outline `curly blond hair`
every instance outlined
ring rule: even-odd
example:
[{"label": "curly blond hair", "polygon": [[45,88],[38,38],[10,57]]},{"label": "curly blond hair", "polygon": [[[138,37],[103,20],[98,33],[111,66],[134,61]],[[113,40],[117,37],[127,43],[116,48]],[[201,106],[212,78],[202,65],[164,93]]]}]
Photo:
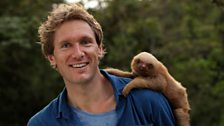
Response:
[{"label": "curly blond hair", "polygon": [[47,18],[47,20],[40,25],[38,32],[39,34],[42,51],[42,52],[46,58],[49,55],[53,54],[54,49],[54,45],[53,40],[54,42],[54,36],[55,32],[59,25],[61,25],[63,22],[73,20],[82,20],[88,23],[93,31],[95,35],[96,41],[98,45],[103,47],[103,33],[102,29],[100,25],[93,16],[86,11],[82,5],[72,3],[74,4],[62,4],[54,5],[52,10]]}]

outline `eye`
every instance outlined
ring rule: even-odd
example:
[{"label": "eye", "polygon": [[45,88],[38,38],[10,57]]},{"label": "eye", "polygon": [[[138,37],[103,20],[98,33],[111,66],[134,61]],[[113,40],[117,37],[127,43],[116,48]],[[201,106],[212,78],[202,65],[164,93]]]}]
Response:
[{"label": "eye", "polygon": [[140,59],[136,59],[136,63],[138,64],[142,61]]},{"label": "eye", "polygon": [[71,47],[71,44],[68,42],[64,42],[61,47],[62,48],[67,48]]},{"label": "eye", "polygon": [[149,69],[153,69],[154,68],[153,64],[149,63],[148,62],[147,66]]},{"label": "eye", "polygon": [[80,44],[85,45],[83,46],[88,46],[92,41],[91,42],[91,38],[90,38],[84,37],[86,38],[81,39]]}]

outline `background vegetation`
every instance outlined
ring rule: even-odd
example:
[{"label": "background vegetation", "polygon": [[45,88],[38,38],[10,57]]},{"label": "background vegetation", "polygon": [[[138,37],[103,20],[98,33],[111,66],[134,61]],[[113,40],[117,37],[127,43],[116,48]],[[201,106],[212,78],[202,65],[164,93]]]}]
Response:
[{"label": "background vegetation", "polygon": [[[143,51],[147,51],[152,53],[167,66],[173,76],[188,88],[189,97],[191,106],[191,120],[192,126],[224,126],[224,57],[224,13],[222,0],[180,0],[98,0],[102,3],[95,8],[89,10],[98,20],[102,24],[104,32],[104,42],[108,53],[101,62],[101,68],[108,66],[116,67],[125,70],[129,70],[129,63],[132,57],[139,52]],[[0,7],[0,94],[1,98],[0,107],[0,126],[25,126],[29,118],[58,95],[64,85],[59,75],[49,67],[48,61],[44,59],[40,51],[40,46],[35,43],[39,41],[38,36],[37,29],[40,24],[46,17],[51,8],[53,3],[64,2],[61,0],[20,0],[16,1],[0,0]],[[107,6],[100,6],[105,4],[106,2]]]}]

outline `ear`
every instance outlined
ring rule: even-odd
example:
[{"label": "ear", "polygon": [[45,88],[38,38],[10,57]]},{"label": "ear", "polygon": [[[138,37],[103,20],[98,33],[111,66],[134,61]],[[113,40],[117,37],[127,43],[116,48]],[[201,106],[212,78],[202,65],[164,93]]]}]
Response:
[{"label": "ear", "polygon": [[103,47],[101,46],[99,46],[98,55],[99,59],[102,59],[103,58],[105,53]]},{"label": "ear", "polygon": [[53,66],[56,66],[56,63],[54,55],[48,55],[47,58],[50,63],[50,65],[54,68]]}]

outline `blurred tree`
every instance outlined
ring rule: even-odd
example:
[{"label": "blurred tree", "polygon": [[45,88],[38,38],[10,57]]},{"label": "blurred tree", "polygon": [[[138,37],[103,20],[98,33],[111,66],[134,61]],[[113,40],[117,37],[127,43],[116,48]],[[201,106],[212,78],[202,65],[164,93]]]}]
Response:
[{"label": "blurred tree", "polygon": [[105,43],[108,53],[105,58],[102,65],[103,67],[108,66],[116,67],[126,70],[130,69],[129,67],[129,63],[133,55],[141,51],[148,51],[152,53],[162,61],[169,69],[171,73],[175,78],[183,83],[188,89],[190,102],[192,107],[191,116],[191,121],[192,125],[201,126],[210,126],[223,125],[223,92],[224,86],[223,82],[224,78],[224,71],[223,52],[223,32],[223,11],[209,0],[202,2],[199,0],[186,0],[182,1],[174,0],[170,1],[159,0],[155,1],[145,0],[113,0],[108,2],[108,6],[101,10],[97,11],[98,18],[102,23],[105,34]]},{"label": "blurred tree", "polygon": [[[180,1],[176,0],[158,0],[154,1],[150,0],[100,0],[99,7],[88,9],[99,21],[102,25],[104,32],[104,41],[108,53],[102,61],[100,66],[103,68],[107,66],[116,67],[121,69],[128,70],[131,58],[139,52],[143,51],[147,51],[152,53],[167,66],[171,74],[185,86],[188,88],[189,97],[192,109],[191,112],[191,122],[193,126],[224,126],[224,101],[222,100],[224,97],[224,58],[221,57],[224,53],[224,15],[223,8],[212,3],[212,0],[206,0],[202,2],[199,0],[184,0]],[[59,0],[52,0],[48,1],[40,0],[33,1],[29,0],[12,1],[4,0],[0,0],[0,52],[0,94],[2,98],[0,106],[1,117],[0,122],[0,126],[19,126],[25,125],[29,118],[49,102],[63,87],[62,81],[58,74],[49,67],[48,61],[41,56],[40,47],[36,43],[38,41],[37,29],[43,19],[45,18],[53,3],[62,2]]]},{"label": "blurred tree", "polygon": [[[104,9],[98,11],[99,18],[103,27],[105,35],[105,46],[107,47],[107,51],[111,54],[105,56],[105,60],[103,60],[103,64],[114,66],[125,69],[129,69],[129,64],[130,63],[126,62],[131,60],[132,56],[141,51],[154,51],[154,48],[161,46],[161,28],[158,21],[158,17],[149,17],[150,14],[153,14],[152,10],[153,2],[146,1],[132,0],[128,0],[124,1],[120,0],[114,0],[112,1],[108,1],[108,6]],[[110,63],[113,62],[113,64]]]},{"label": "blurred tree", "polygon": [[[52,71],[48,65],[47,61],[41,56],[40,47],[36,42],[38,42],[37,28],[41,22],[42,18],[47,15],[47,11],[51,9],[52,3],[60,2],[60,0],[51,0],[47,1],[43,0],[37,0],[35,1],[29,0],[11,1],[5,0],[0,0],[0,52],[1,50],[0,59],[0,93],[2,100],[1,99],[0,110],[1,113],[0,118],[0,126],[19,126],[26,125],[27,121],[33,114],[39,110],[45,105],[55,96],[58,89],[64,85],[60,84],[60,80],[57,74],[52,72]],[[54,73],[50,74],[47,73]]]}]

